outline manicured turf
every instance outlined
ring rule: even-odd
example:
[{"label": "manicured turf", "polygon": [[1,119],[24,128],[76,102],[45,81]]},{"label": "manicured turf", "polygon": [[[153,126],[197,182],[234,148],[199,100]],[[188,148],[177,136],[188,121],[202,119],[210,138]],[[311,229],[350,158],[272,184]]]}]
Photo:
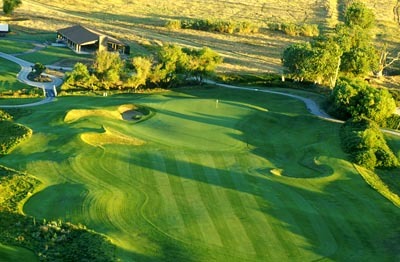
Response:
[{"label": "manicured turf", "polygon": [[26,54],[19,56],[22,59],[29,61],[33,63],[39,62],[43,64],[48,65],[58,62],[62,60],[74,60],[79,61],[84,60],[92,56],[88,55],[78,55],[68,48],[48,46],[47,47],[34,53]]},{"label": "manicured turf", "polygon": [[14,40],[10,40],[2,39],[0,43],[0,52],[2,52],[10,54],[15,54],[22,53],[34,48],[34,46],[32,43],[28,42]]},{"label": "manicured turf", "polygon": [[19,65],[11,62],[7,60],[0,58],[0,92],[11,90],[18,90],[24,88],[31,88],[24,84],[19,82],[16,78],[16,76],[20,70],[21,69]]},{"label": "manicured turf", "polygon": [[[276,95],[215,88],[200,90],[185,90],[149,95],[126,95],[103,97],[60,97],[56,102],[33,108],[33,113],[18,120],[33,129],[35,135],[11,154],[0,159],[1,163],[30,173],[38,177],[47,186],[26,203],[23,211],[38,218],[61,219],[83,224],[110,237],[118,247],[117,254],[123,261],[234,261],[393,261],[399,258],[400,252],[398,247],[400,210],[368,186],[357,173],[340,148],[338,133],[339,124],[324,121],[309,115],[304,105],[299,101]],[[124,121],[107,111],[116,111],[123,104],[137,104],[151,107],[156,115],[140,123]],[[103,134],[105,130],[145,141],[141,145],[99,144],[85,143],[83,134]],[[65,116],[72,110],[82,110],[82,117],[69,118],[65,123]],[[99,114],[88,114],[88,109]]]},{"label": "manicured turf", "polygon": [[19,261],[31,261],[29,262],[39,261],[35,254],[31,251],[18,247],[11,246],[7,246],[0,244],[0,261],[4,262]]}]

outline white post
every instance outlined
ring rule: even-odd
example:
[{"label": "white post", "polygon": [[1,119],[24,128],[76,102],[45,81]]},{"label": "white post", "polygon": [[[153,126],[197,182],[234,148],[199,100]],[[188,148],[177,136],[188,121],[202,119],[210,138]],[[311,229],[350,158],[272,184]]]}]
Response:
[{"label": "white post", "polygon": [[57,92],[56,87],[57,86],[53,85],[54,96],[57,96]]},{"label": "white post", "polygon": [[43,94],[46,98],[46,91],[44,87],[45,86],[42,86]]}]

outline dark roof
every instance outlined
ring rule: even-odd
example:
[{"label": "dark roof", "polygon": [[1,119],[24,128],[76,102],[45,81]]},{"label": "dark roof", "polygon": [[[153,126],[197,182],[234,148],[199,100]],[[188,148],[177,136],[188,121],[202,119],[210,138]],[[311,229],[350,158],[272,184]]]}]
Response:
[{"label": "dark roof", "polygon": [[122,42],[112,37],[106,36],[106,35],[102,33],[85,27],[80,25],[76,25],[74,26],[58,30],[58,33],[64,36],[73,42],[77,44],[82,44],[99,40],[99,36],[103,36],[106,37],[109,42],[120,43],[118,44],[123,44]]},{"label": "dark roof", "polygon": [[100,33],[99,35],[90,30],[80,25],[75,25],[77,26],[74,26],[58,30],[58,33],[64,36],[73,42],[77,44],[81,44],[89,42],[97,41],[99,38]]}]

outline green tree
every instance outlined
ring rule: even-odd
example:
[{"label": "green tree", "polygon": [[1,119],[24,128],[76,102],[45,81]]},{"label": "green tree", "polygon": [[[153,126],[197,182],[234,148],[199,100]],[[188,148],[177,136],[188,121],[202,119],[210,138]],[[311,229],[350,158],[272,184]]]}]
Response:
[{"label": "green tree", "polygon": [[334,89],[330,97],[330,102],[329,113],[343,120],[346,120],[350,118],[366,118],[384,126],[387,118],[393,114],[396,108],[396,105],[394,100],[390,94],[386,89],[377,89],[359,81],[340,80]]},{"label": "green tree", "polygon": [[72,88],[76,86],[86,88],[90,87],[91,88],[89,79],[90,80],[91,76],[87,67],[85,64],[79,62],[77,63],[76,63],[72,71],[68,73],[66,73],[66,77],[64,83],[62,87],[64,90]]},{"label": "green tree", "polygon": [[150,74],[151,73],[152,63],[151,59],[144,57],[134,57],[131,61],[132,66],[134,67],[135,73],[132,73],[130,77],[129,76],[125,84],[127,86],[136,89],[141,86],[145,85]]},{"label": "green tree", "polygon": [[364,76],[372,72],[373,70],[378,68],[379,58],[378,53],[373,44],[373,39],[369,32],[369,30],[365,30],[360,27],[356,25],[352,27],[344,26],[338,26],[336,29],[336,40],[339,44],[343,52],[341,59],[342,60],[340,70],[342,73],[352,76]]},{"label": "green tree", "polygon": [[362,28],[363,30],[367,30],[373,28],[375,25],[375,16],[372,10],[368,8],[367,7],[364,3],[358,2],[354,2],[354,3],[350,5],[347,9],[345,13],[344,18],[345,25],[349,27],[353,27],[357,26]]},{"label": "green tree", "polygon": [[182,72],[186,73],[187,76],[196,80],[201,83],[205,77],[210,76],[215,70],[217,66],[221,64],[223,60],[221,56],[216,52],[209,48],[205,47],[199,50],[193,49],[183,49],[183,51],[186,55],[181,57],[180,63],[180,67]]},{"label": "green tree", "polygon": [[122,71],[124,64],[119,55],[120,54],[115,52],[101,51],[97,51],[96,54],[95,60],[93,65],[93,69],[95,73],[103,88],[108,89],[117,87],[121,85],[120,80]]},{"label": "green tree", "polygon": [[295,44],[289,46],[284,50],[282,58],[282,63],[285,69],[287,70],[286,73],[289,73],[292,78],[299,81],[303,81],[304,79],[309,80],[313,78],[314,71],[313,59],[314,53],[312,49],[311,45],[308,41],[307,43],[303,43]]},{"label": "green tree", "polygon": [[12,14],[15,9],[15,8],[19,7],[22,3],[22,1],[20,0],[3,0],[3,12],[7,15],[8,15]]},{"label": "green tree", "polygon": [[38,62],[37,63],[36,62],[32,68],[33,71],[36,77],[37,75],[38,77],[46,70],[46,66]]}]

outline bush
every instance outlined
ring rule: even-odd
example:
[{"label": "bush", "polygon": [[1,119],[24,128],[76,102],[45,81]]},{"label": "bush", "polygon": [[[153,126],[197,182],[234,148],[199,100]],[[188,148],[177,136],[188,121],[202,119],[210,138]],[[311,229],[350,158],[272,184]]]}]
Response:
[{"label": "bush", "polygon": [[187,29],[191,29],[211,32],[228,33],[228,34],[241,33],[245,34],[256,33],[259,31],[259,25],[253,23],[248,21],[237,22],[221,20],[197,19],[188,19],[184,20],[171,20],[166,23],[166,27],[172,29],[180,29],[178,28]]},{"label": "bush", "polygon": [[400,115],[394,114],[391,115],[391,116],[386,119],[386,122],[384,126],[385,127],[392,129],[398,130],[400,127]]},{"label": "bush", "polygon": [[169,29],[173,30],[177,30],[182,28],[182,25],[180,20],[170,20],[168,21],[167,21],[165,26]]},{"label": "bush", "polygon": [[396,106],[394,101],[389,92],[385,89],[377,89],[359,81],[354,81],[343,79],[338,82],[333,90],[328,102],[329,104],[328,109],[328,113],[340,119],[345,120],[352,118],[367,118],[372,120],[381,125],[385,125],[386,119],[394,113]]},{"label": "bush", "polygon": [[299,31],[298,26],[292,23],[287,23],[289,24],[282,24],[282,31],[286,34],[290,36],[295,36],[299,35]]},{"label": "bush", "polygon": [[302,24],[300,28],[300,35],[310,37],[319,36],[319,30],[318,25],[314,24]]},{"label": "bush", "polygon": [[32,130],[24,126],[17,124],[14,123],[10,121],[0,121],[0,154],[7,154],[21,142],[32,135]]},{"label": "bush", "polygon": [[352,161],[357,164],[372,170],[375,168],[393,168],[399,166],[399,161],[387,144],[382,133],[377,124],[370,120],[364,118],[362,119],[350,119],[341,127],[340,134],[342,147],[344,151],[350,155]]}]

